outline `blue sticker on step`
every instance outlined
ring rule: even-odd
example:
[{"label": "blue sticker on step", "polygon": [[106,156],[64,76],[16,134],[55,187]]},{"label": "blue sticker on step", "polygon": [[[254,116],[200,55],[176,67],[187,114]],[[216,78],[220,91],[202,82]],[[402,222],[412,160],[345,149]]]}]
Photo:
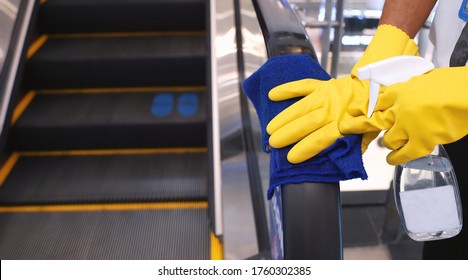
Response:
[{"label": "blue sticker on step", "polygon": [[172,112],[174,105],[174,97],[172,94],[168,93],[163,93],[156,95],[153,100],[151,111],[154,116],[162,117],[167,116]]},{"label": "blue sticker on step", "polygon": [[197,94],[195,93],[184,93],[179,96],[177,106],[178,111],[180,115],[184,117],[188,117],[193,116],[197,114],[199,109],[199,98]]}]

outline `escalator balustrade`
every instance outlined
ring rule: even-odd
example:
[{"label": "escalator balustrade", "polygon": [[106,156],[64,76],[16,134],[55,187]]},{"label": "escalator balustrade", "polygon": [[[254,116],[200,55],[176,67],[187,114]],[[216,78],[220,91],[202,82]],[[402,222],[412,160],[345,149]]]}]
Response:
[{"label": "escalator balustrade", "polygon": [[12,115],[5,160],[0,171],[0,259],[210,259],[222,257],[222,244],[210,229],[208,193],[207,101],[207,71],[208,49],[206,35],[207,0],[46,0],[37,5],[37,22],[31,27],[32,41],[26,54],[25,71]]}]

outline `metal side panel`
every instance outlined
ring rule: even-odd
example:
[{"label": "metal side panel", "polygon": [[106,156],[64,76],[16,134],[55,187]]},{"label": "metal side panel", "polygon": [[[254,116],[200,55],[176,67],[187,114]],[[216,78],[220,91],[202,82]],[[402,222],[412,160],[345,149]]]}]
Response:
[{"label": "metal side panel", "polygon": [[18,15],[18,11],[20,6],[20,0],[16,0],[14,1],[10,1],[6,2],[4,1],[0,4],[1,8],[0,17],[0,26],[2,26],[2,31],[0,34],[0,76],[2,76],[3,68],[7,55],[9,51],[9,46],[13,37],[14,29],[16,20]]},{"label": "metal side panel", "polygon": [[86,211],[74,212],[38,212],[0,213],[0,259],[149,259],[210,259],[210,235],[206,209],[187,209],[184,210],[111,211],[93,212]]},{"label": "metal side panel", "polygon": [[[219,212],[225,222],[218,232],[223,232],[225,255],[227,259],[244,259],[258,253],[256,241],[255,226],[250,195],[247,163],[241,136],[242,126],[239,90],[239,74],[238,70],[234,5],[233,1],[217,1],[211,0],[211,27],[212,55],[211,59],[212,89],[212,104],[214,157],[216,186],[223,189],[222,206]],[[243,26],[246,61],[246,66],[250,73],[266,60],[266,51],[262,35],[251,3],[247,0],[242,1],[241,10]],[[268,178],[268,155],[260,154],[265,160],[266,169],[263,175]],[[254,110],[251,110],[252,116],[256,117]],[[241,239],[242,246],[238,246]],[[242,223],[242,227],[237,226]]]}]

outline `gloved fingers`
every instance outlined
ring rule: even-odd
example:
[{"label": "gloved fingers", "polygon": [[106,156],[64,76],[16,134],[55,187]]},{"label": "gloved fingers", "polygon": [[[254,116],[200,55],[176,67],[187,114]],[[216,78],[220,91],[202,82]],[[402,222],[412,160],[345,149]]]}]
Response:
[{"label": "gloved fingers", "polygon": [[289,152],[287,156],[288,161],[294,164],[300,163],[309,159],[313,157],[330,146],[339,138],[343,137],[338,130],[335,123],[331,123],[312,133],[296,144]]},{"label": "gloved fingers", "polygon": [[435,146],[428,145],[424,146],[419,145],[419,141],[410,141],[405,145],[397,150],[393,151],[387,155],[387,162],[392,165],[397,165],[405,163],[416,159],[430,154],[434,149]]},{"label": "gloved fingers", "polygon": [[397,150],[401,148],[406,145],[409,141],[409,137],[405,130],[398,127],[400,126],[396,125],[390,129],[386,132],[385,133],[382,139],[382,144],[387,148],[391,150]]},{"label": "gloved fingers", "polygon": [[[348,114],[354,117],[362,116],[367,114],[369,101],[369,85],[368,81],[363,81],[358,83],[354,83],[352,91],[354,93],[346,108]],[[350,89],[345,89],[348,90]]]},{"label": "gloved fingers", "polygon": [[[319,94],[312,96],[308,96],[302,99],[291,105],[276,116],[269,122],[266,129],[267,133],[271,135],[279,129],[289,123],[295,120],[300,118],[305,115],[322,107],[323,105],[323,95]],[[313,99],[308,97],[314,97]]]},{"label": "gloved fingers", "polygon": [[381,111],[386,111],[393,107],[396,101],[397,96],[398,98],[398,93],[401,92],[400,87],[397,87],[398,83],[394,85],[390,86],[382,86],[382,90],[379,94],[378,99],[376,105],[374,109],[374,113]]},{"label": "gloved fingers", "polygon": [[374,132],[366,133],[363,135],[361,147],[362,149],[362,154],[364,154],[367,150],[370,143],[379,135],[380,131],[378,131]]},{"label": "gloved fingers", "polygon": [[[392,90],[388,90],[389,87],[385,86],[381,86],[381,90],[378,97],[377,102],[374,108],[374,113],[382,111],[386,111],[393,107],[395,103],[398,91]],[[366,95],[362,96],[358,95],[354,96],[351,102],[348,107],[348,112],[351,116],[358,117],[363,115],[367,115],[368,109],[369,99],[368,92],[366,92]]]},{"label": "gloved fingers", "polygon": [[339,129],[341,133],[345,135],[350,134],[364,134],[372,132],[380,132],[381,130],[385,130],[389,128],[393,125],[393,120],[392,116],[388,113],[384,112],[374,112],[371,118],[367,118],[367,116],[361,116],[347,119],[342,121],[339,125]]},{"label": "gloved fingers", "polygon": [[322,108],[311,112],[303,116],[288,123],[274,132],[269,139],[270,145],[275,148],[281,148],[290,145],[299,141],[311,133],[329,123],[326,110]]},{"label": "gloved fingers", "polygon": [[[366,95],[366,98],[354,98],[351,102],[348,107],[348,114],[354,117],[367,116],[367,111],[369,110],[368,105],[369,103],[369,99]],[[394,95],[387,94],[386,96],[381,97],[381,96],[377,99],[377,103],[374,108],[374,113],[388,110],[394,105],[395,99]],[[365,104],[365,106],[362,105]]]},{"label": "gloved fingers", "polygon": [[323,85],[326,81],[311,79],[304,79],[283,84],[274,88],[270,90],[268,95],[271,100],[276,101],[280,101],[298,97],[306,96],[315,92]]}]

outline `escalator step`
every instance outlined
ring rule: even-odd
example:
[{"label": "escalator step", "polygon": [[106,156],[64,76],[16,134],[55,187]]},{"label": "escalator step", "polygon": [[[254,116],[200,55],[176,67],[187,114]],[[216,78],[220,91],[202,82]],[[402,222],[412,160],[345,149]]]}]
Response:
[{"label": "escalator step", "polygon": [[11,130],[11,142],[15,150],[54,150],[97,149],[171,147],[206,147],[206,115],[205,102],[206,96],[204,92],[190,90],[182,92],[139,92],[88,94],[37,94]]},{"label": "escalator step", "polygon": [[153,259],[210,259],[210,235],[206,209],[182,209],[180,210],[167,210],[76,212],[47,212],[25,213],[0,213],[0,259],[6,259]]},{"label": "escalator step", "polygon": [[50,156],[21,156],[0,188],[0,205],[33,205],[77,203],[128,202],[181,201],[198,201],[207,199],[206,164],[206,153],[194,151],[194,152],[115,155]]},{"label": "escalator step", "polygon": [[28,62],[26,72],[29,81],[32,87],[36,89],[120,87],[176,86],[206,85],[206,57],[205,36],[201,34],[193,34],[188,36],[176,35],[99,37],[59,38],[50,38],[44,44]]},{"label": "escalator step", "polygon": [[46,33],[60,33],[113,32],[144,31],[152,31],[157,30],[166,31],[189,30],[205,30],[205,4],[206,0],[48,0],[41,6],[40,15],[40,24]]}]

